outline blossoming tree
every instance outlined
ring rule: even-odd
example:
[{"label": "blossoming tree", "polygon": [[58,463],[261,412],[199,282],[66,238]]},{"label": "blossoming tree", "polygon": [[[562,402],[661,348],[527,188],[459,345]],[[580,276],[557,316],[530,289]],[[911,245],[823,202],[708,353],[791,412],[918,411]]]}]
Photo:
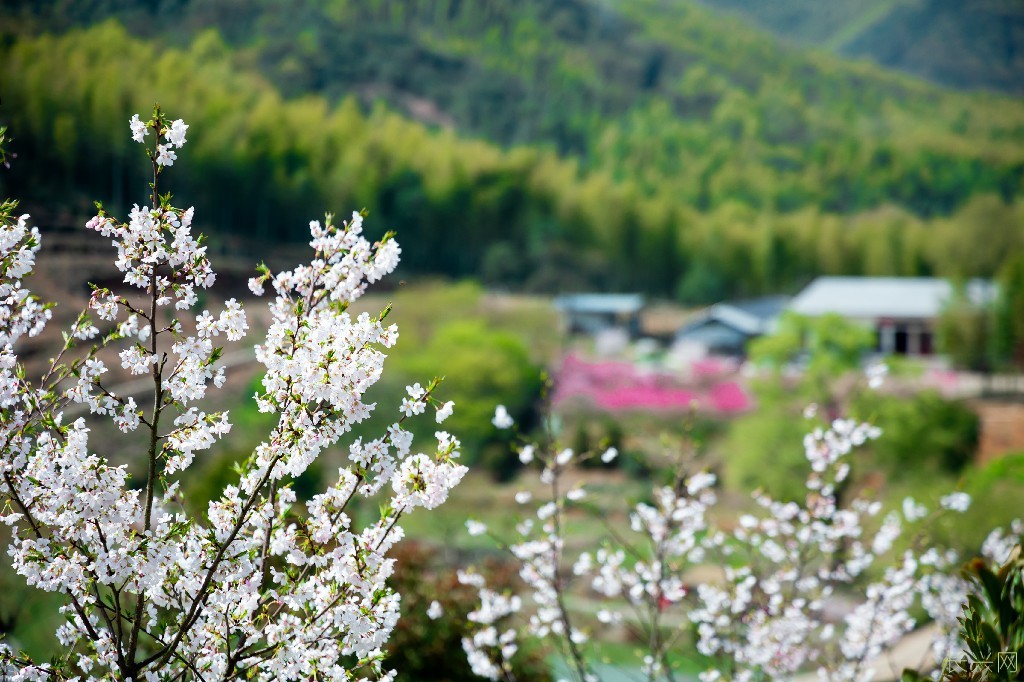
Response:
[{"label": "blossoming tree", "polygon": [[[960,557],[931,543],[926,530],[939,514],[965,512],[972,500],[962,491],[945,495],[934,512],[908,497],[900,509],[882,515],[882,504],[865,495],[839,494],[851,471],[849,459],[858,447],[882,434],[872,425],[840,418],[811,430],[804,443],[808,469],[804,500],[782,502],[756,492],[754,500],[757,510],[728,523],[729,515],[716,514],[715,475],[692,468],[692,461],[680,455],[669,483],[651,490],[651,500],[638,502],[628,512],[628,530],[607,524],[607,537],[600,547],[580,549],[568,530],[571,519],[592,510],[603,523],[613,511],[604,507],[587,510],[587,489],[571,473],[579,463],[598,456],[607,464],[619,454],[612,448],[602,453],[575,453],[547,435],[544,443],[525,441],[518,450],[522,463],[537,469],[545,494],[518,493],[515,500],[525,509],[514,540],[494,539],[518,561],[526,590],[522,595],[495,592],[476,571],[462,572],[460,580],[479,589],[480,607],[468,616],[473,626],[462,642],[470,664],[481,678],[511,681],[516,677],[510,661],[523,637],[551,640],[566,662],[567,673],[577,682],[596,682],[602,676],[593,663],[601,657],[592,645],[608,634],[607,628],[626,629],[643,654],[636,664],[650,682],[678,679],[678,651],[692,632],[691,645],[707,664],[701,680],[778,680],[808,672],[823,680],[866,680],[902,671],[883,655],[925,619],[932,621],[926,655],[901,665],[938,676],[942,660],[959,652],[958,623],[969,585],[955,573]],[[1005,560],[1022,529],[1016,522],[1009,536],[996,529],[984,543],[982,552],[997,561]],[[596,620],[570,604],[583,596],[596,604]],[[493,421],[498,429],[512,428],[512,417],[499,405]],[[473,536],[490,532],[484,524],[470,519],[466,527]],[[876,386],[879,373],[872,368],[868,379]],[[902,535],[906,549],[897,549]]]},{"label": "blossoming tree", "polygon": [[[261,391],[255,397],[260,411],[277,415],[274,429],[239,466],[240,478],[210,502],[205,517],[188,515],[180,475],[232,427],[227,412],[204,412],[200,403],[210,387],[226,382],[218,340],[242,340],[248,329],[245,311],[233,298],[219,313],[195,310],[200,290],[212,287],[216,279],[201,236],[192,235],[193,210],[175,208],[159,183],[186,141],[188,126],[181,120],[170,121],[157,106],[151,119],[131,118],[132,139],[145,145],[153,176],[148,206],[134,206],[126,223],[101,210],[86,227],[112,239],[125,291],[97,288],[40,379],[31,379],[16,352],[19,339],[40,333],[51,314],[24,286],[40,245],[40,233],[7,202],[0,212],[0,490],[5,502],[3,519],[15,536],[8,550],[15,569],[31,586],[63,595],[65,621],[56,632],[61,648],[50,661],[36,662],[0,642],[0,674],[6,679],[232,680],[349,680],[363,677],[394,678],[382,669],[382,649],[399,615],[400,597],[386,583],[396,566],[387,551],[404,536],[399,521],[416,508],[435,509],[464,475],[457,440],[441,430],[427,453],[415,453],[403,422],[434,407],[438,424],[453,410],[433,397],[438,382],[411,386],[393,424],[378,439],[351,441],[336,480],[304,505],[297,504],[291,482],[376,407],[362,398],[382,374],[385,352],[398,338],[397,326],[385,324],[386,314],[350,316],[346,309],[371,284],[394,270],[401,250],[390,234],[372,245],[363,235],[360,214],[341,224],[311,222],[311,262],[274,275],[264,266],[249,284],[256,295],[271,286],[270,327],[255,356],[266,367]],[[76,402],[135,437],[145,473],[140,485],[130,485],[126,466],[114,466],[91,439],[86,418],[65,419],[67,405]],[[104,382],[106,349],[117,352],[124,370],[152,379],[150,395],[141,405]],[[346,513],[354,498],[384,498],[380,514],[360,526]]]}]

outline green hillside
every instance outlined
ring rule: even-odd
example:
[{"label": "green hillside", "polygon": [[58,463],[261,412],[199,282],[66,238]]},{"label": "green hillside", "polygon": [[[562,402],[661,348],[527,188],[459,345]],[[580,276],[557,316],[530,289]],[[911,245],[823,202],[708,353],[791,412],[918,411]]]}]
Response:
[{"label": "green hillside", "polygon": [[984,0],[969,2],[958,0],[852,0],[848,2],[822,2],[818,0],[773,0],[769,2],[751,2],[747,0],[700,0],[709,7],[734,12],[788,40],[809,45],[817,45],[846,56],[870,59],[881,65],[923,77],[935,82],[966,89],[986,88],[1024,95],[1024,4],[1017,0]]},{"label": "green hillside", "polygon": [[[291,240],[308,218],[327,208],[367,206],[379,221],[402,230],[408,270],[479,276],[490,282],[537,290],[635,288],[697,300],[795,287],[819,272],[989,275],[1022,239],[1021,195],[1024,172],[1024,106],[1018,99],[951,92],[868,66],[781,45],[770,36],[691,4],[661,0],[523,0],[517,3],[458,0],[307,0],[303,2],[109,2],[24,2],[0,11],[0,26],[8,28],[0,69],[6,88],[0,116],[10,124],[22,152],[3,190],[38,201],[80,202],[94,196],[117,206],[135,195],[123,121],[157,99],[197,125],[188,175],[178,181],[182,197],[213,209],[206,219],[252,240]],[[116,14],[120,23],[75,29]]]},{"label": "green hillside", "polygon": [[774,39],[679,0],[639,0],[611,3],[588,0],[524,0],[514,3],[495,0],[319,0],[205,3],[180,0],[172,3],[54,3],[48,16],[45,3],[30,3],[24,11],[41,13],[36,26],[82,23],[113,12],[125,18],[131,33],[178,45],[205,27],[216,27],[236,52],[236,62],[267,76],[286,98],[317,92],[332,101],[353,93],[366,102],[381,100],[415,118],[504,145],[537,144],[580,158],[585,168],[601,168],[638,181],[648,190],[667,189],[703,209],[730,201],[787,211],[813,204],[843,213],[894,201],[921,215],[950,212],[979,190],[1012,196],[1021,190],[1024,106],[1007,100],[961,96],[861,66],[780,46]]}]

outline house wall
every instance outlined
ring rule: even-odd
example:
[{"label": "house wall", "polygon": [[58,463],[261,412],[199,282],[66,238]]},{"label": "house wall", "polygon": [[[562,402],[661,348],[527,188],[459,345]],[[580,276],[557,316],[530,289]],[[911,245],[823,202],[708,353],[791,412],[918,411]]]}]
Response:
[{"label": "house wall", "polygon": [[880,353],[914,356],[925,356],[932,355],[935,351],[935,321],[931,319],[900,319],[880,318],[873,323],[876,331],[877,344],[876,348]]}]

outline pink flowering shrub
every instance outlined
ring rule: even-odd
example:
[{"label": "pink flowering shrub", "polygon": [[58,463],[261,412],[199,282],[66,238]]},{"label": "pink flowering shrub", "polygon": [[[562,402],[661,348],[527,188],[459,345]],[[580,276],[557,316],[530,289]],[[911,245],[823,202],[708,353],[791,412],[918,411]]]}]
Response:
[{"label": "pink flowering shrub", "polygon": [[711,356],[693,361],[690,365],[690,371],[694,377],[701,378],[718,378],[724,375],[733,374],[739,369],[740,363],[738,360],[731,358]]},{"label": "pink flowering shrub", "polygon": [[[683,412],[695,409],[721,415],[732,414],[748,410],[754,405],[745,390],[735,381],[723,380],[712,383],[708,389],[682,387],[674,375],[656,371],[641,371],[633,363],[610,361],[594,362],[586,361],[574,355],[567,355],[554,378],[554,390],[551,397],[552,405],[557,408],[574,401],[585,401],[602,410],[613,412],[636,410],[645,411]],[[700,370],[706,378],[719,379],[718,367],[706,362]]]},{"label": "pink flowering shrub", "polygon": [[[160,180],[186,142],[187,124],[168,120],[158,108],[147,122],[134,115],[130,123],[133,140],[145,144],[153,176],[148,206],[134,206],[126,223],[101,210],[86,226],[113,241],[125,292],[97,288],[41,379],[29,378],[15,350],[19,339],[39,334],[51,314],[23,285],[40,247],[40,234],[7,203],[0,217],[0,494],[4,500],[3,518],[15,536],[8,551],[15,570],[33,587],[62,595],[65,621],[56,634],[61,647],[48,662],[35,662],[0,642],[0,675],[6,680],[93,679],[148,680],[349,680],[363,676],[392,679],[381,667],[382,650],[399,617],[400,596],[387,585],[396,563],[387,553],[404,536],[399,521],[417,508],[437,508],[467,470],[458,463],[459,441],[441,430],[427,452],[415,452],[403,422],[433,408],[440,424],[454,407],[433,398],[437,383],[410,386],[394,422],[378,439],[347,443],[348,456],[335,481],[300,509],[291,482],[376,407],[363,401],[364,392],[381,377],[386,351],[397,341],[398,329],[379,316],[350,316],[345,309],[371,284],[394,270],[401,250],[389,234],[373,245],[363,237],[360,214],[341,224],[310,222],[312,261],[276,275],[265,268],[249,284],[256,295],[271,287],[269,331],[255,352],[266,373],[256,401],[261,411],[277,415],[275,427],[239,467],[238,483],[226,487],[201,517],[189,516],[178,477],[232,427],[227,412],[206,413],[199,405],[212,384],[219,389],[225,381],[218,342],[242,340],[248,329],[245,309],[232,298],[221,311],[193,312],[200,292],[216,280],[202,237],[192,235],[193,210],[175,208],[159,190]],[[126,467],[111,464],[91,438],[85,417],[68,422],[63,413],[72,402],[85,406],[92,415],[106,417],[136,441],[147,472],[140,486],[130,486]],[[140,405],[104,383],[103,348],[115,350],[125,371],[152,379],[152,394]],[[361,514],[358,525],[348,513],[356,497],[384,498],[379,515]]]}]

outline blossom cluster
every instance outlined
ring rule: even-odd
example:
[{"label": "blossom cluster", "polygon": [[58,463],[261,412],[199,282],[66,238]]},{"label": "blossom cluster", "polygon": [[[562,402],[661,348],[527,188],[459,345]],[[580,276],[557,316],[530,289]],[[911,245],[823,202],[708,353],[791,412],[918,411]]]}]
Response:
[{"label": "blossom cluster", "polygon": [[39,229],[27,227],[29,216],[23,214],[12,221],[11,212],[16,208],[12,203],[6,202],[0,206],[0,405],[4,418],[0,424],[0,446],[6,446],[29,419],[34,399],[20,375],[17,357],[12,346],[24,336],[37,336],[50,318],[51,311],[40,303],[22,284],[22,280],[32,271],[40,244]]},{"label": "blossom cluster", "polygon": [[49,310],[39,303],[22,284],[22,279],[30,273],[34,267],[36,255],[40,247],[40,236],[37,227],[28,228],[29,215],[20,215],[15,222],[10,222],[8,212],[14,207],[5,205],[0,215],[3,219],[0,225],[0,347],[9,348],[24,335],[37,336],[50,318]]},{"label": "blossom cluster", "polygon": [[[250,328],[243,305],[231,298],[219,312],[197,311],[199,292],[216,281],[202,237],[193,235],[194,209],[180,210],[158,192],[159,178],[186,142],[186,123],[166,120],[158,107],[150,121],[131,118],[131,137],[142,144],[152,131],[157,145],[146,152],[154,172],[150,205],[134,207],[124,222],[101,210],[86,226],[113,241],[126,292],[96,288],[55,363],[38,384],[27,379],[13,347],[22,335],[39,333],[49,314],[20,284],[31,269],[40,238],[22,217],[0,229],[0,400],[5,416],[0,432],[0,492],[7,502],[2,520],[13,528],[10,560],[29,585],[63,595],[66,620],[56,633],[62,649],[49,663],[34,663],[0,643],[0,672],[5,679],[174,679],[351,680],[360,675],[393,679],[381,666],[382,650],[399,616],[400,596],[387,585],[396,565],[387,552],[404,536],[399,520],[417,508],[435,509],[464,475],[458,439],[441,430],[427,452],[416,452],[404,422],[434,404],[439,424],[454,408],[433,398],[439,382],[410,387],[410,407],[378,438],[347,443],[348,458],[333,483],[307,501],[298,500],[291,483],[377,407],[363,397],[382,374],[386,351],[398,341],[398,329],[381,315],[349,315],[347,306],[396,266],[401,250],[390,234],[373,244],[363,236],[360,213],[342,224],[310,222],[312,261],[276,275],[264,267],[249,285],[258,294],[268,282],[274,290],[266,339],[255,348],[266,374],[255,398],[260,410],[277,416],[272,433],[239,465],[239,478],[211,500],[203,516],[190,515],[181,475],[232,428],[228,413],[202,409],[210,384],[219,389],[227,379],[219,341],[240,342]],[[138,453],[146,472],[142,487],[129,485],[127,465],[114,466],[90,441],[89,418],[110,417],[123,433],[140,432]],[[127,373],[153,379],[148,410],[103,383],[109,369],[96,349],[111,349]],[[386,499],[380,514],[357,525],[348,508],[356,497]],[[86,405],[91,415],[66,424],[62,413],[70,402]],[[82,339],[96,339],[94,348],[66,364],[59,362]]]},{"label": "blossom cluster", "polygon": [[[597,679],[587,647],[602,637],[602,627],[625,628],[646,647],[638,665],[649,681],[673,678],[673,656],[688,631],[677,624],[680,619],[693,623],[695,649],[713,663],[701,680],[787,679],[812,671],[822,680],[868,680],[878,673],[881,657],[919,624],[921,612],[933,623],[930,656],[919,662],[928,670],[959,650],[957,619],[967,598],[967,585],[954,569],[962,559],[953,551],[932,547],[921,553],[897,548],[921,545],[924,531],[939,514],[966,512],[971,496],[959,491],[943,496],[934,511],[908,497],[900,509],[883,514],[882,503],[850,493],[851,456],[864,444],[882,435],[873,425],[839,418],[810,432],[803,442],[808,469],[804,500],[778,501],[759,491],[753,497],[755,512],[738,515],[716,513],[715,475],[702,470],[690,475],[680,462],[671,484],[654,488],[648,501],[637,502],[628,513],[630,536],[609,526],[609,538],[599,547],[568,550],[565,513],[587,494],[582,485],[565,486],[570,467],[591,457],[610,462],[618,452],[575,453],[554,443],[521,445],[518,456],[525,465],[536,466],[548,493],[540,497],[523,490],[515,500],[534,511],[516,526],[519,538],[509,544],[495,538],[517,560],[526,592],[520,600],[502,599],[516,608],[493,609],[494,596],[476,573],[466,582],[479,587],[482,612],[494,615],[479,622],[463,643],[474,672],[489,679],[515,679],[508,660],[495,638],[499,630],[508,643],[527,637],[554,639],[577,681]],[[997,561],[1008,555],[1022,528],[1018,521],[1008,534],[995,530],[982,550]],[[598,602],[597,625],[566,606],[568,597],[585,593]],[[499,405],[493,423],[503,429],[514,426],[506,410]],[[489,532],[481,522],[467,522],[471,535]],[[719,577],[693,580],[692,575],[705,575],[715,566]]]},{"label": "blossom cluster", "polygon": [[[777,501],[761,493],[754,497],[763,514],[741,516],[733,532],[711,535],[703,543],[727,562],[722,585],[703,584],[698,587],[699,602],[688,616],[698,625],[698,649],[703,655],[727,657],[736,680],[754,679],[765,674],[774,678],[788,678],[805,669],[816,669],[823,680],[857,680],[869,677],[871,663],[916,625],[911,611],[920,602],[947,633],[955,629],[956,615],[965,596],[963,583],[943,580],[957,556],[932,550],[918,559],[909,550],[892,556],[893,547],[907,524],[917,521],[928,511],[910,498],[904,502],[904,517],[895,512],[888,514],[873,534],[870,521],[881,513],[881,503],[857,498],[842,506],[838,491],[851,470],[845,458],[865,441],[881,436],[877,428],[848,420],[835,420],[828,429],[817,429],[805,438],[805,452],[810,467],[804,503]],[[839,620],[828,611],[849,595],[858,595],[854,607]],[[948,654],[949,638],[936,639],[936,654]],[[864,581],[872,566],[884,565],[881,577]],[[717,670],[704,677],[715,680]]]}]

